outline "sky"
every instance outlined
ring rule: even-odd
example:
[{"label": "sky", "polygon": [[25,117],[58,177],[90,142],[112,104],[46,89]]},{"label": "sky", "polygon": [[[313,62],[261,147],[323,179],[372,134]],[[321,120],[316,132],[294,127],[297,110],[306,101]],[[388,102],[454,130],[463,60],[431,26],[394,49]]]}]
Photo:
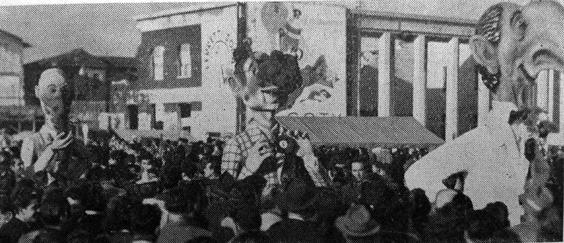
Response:
[{"label": "sky", "polygon": [[[133,57],[140,42],[140,31],[135,28],[135,16],[154,13],[163,10],[186,7],[195,3],[176,1],[172,3],[156,2],[140,2],[140,0],[92,0],[97,3],[75,0],[66,0],[75,4],[59,4],[63,1],[49,1],[49,5],[44,5],[46,1],[36,0],[12,0],[7,3],[0,3],[0,29],[4,30],[19,36],[33,46],[25,50],[23,59],[25,63],[60,54],[77,48],[81,48],[95,55],[108,55]],[[389,12],[398,12],[470,19],[477,19],[486,8],[500,0],[364,0],[359,1],[349,1],[347,5],[354,7],[359,5],[363,8]],[[529,1],[528,0],[511,0],[522,4]]]}]

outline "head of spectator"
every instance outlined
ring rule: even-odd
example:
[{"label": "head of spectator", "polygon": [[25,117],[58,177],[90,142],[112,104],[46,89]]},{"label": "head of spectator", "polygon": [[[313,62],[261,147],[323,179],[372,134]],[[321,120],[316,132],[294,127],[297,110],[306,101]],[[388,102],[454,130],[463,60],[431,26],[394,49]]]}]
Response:
[{"label": "head of spectator", "polygon": [[363,182],[360,187],[360,193],[358,202],[366,206],[370,213],[385,230],[404,230],[407,226],[407,221],[409,220],[409,216],[408,212],[409,208],[408,204],[405,204],[399,194],[394,188],[391,182],[375,174],[371,174],[367,181]]},{"label": "head of spectator", "polygon": [[167,221],[171,223],[178,223],[184,221],[184,215],[188,214],[194,210],[194,202],[190,200],[186,197],[186,193],[179,187],[170,189],[164,196],[164,200],[165,202],[164,206],[168,213],[168,217]]},{"label": "head of spectator", "polygon": [[365,205],[361,204],[352,204],[347,211],[345,215],[340,217],[336,220],[335,224],[340,231],[348,242],[355,242],[359,240],[366,239],[372,239],[372,236],[378,233],[381,229],[381,225],[373,219],[370,212]]},{"label": "head of spectator", "polygon": [[198,168],[195,161],[193,161],[189,159],[190,160],[183,161],[181,165],[182,176],[182,180],[186,181],[190,181],[195,179],[198,175],[199,173]]},{"label": "head of spectator", "polygon": [[431,210],[431,204],[428,198],[425,194],[424,190],[418,188],[413,190],[412,190],[410,195],[412,204],[412,215],[411,217],[413,225],[416,231],[421,234],[423,231],[425,226],[428,221],[428,215]]},{"label": "head of spectator", "polygon": [[182,173],[179,165],[168,165],[168,164],[164,166],[163,167],[161,174],[161,184],[165,190],[167,190],[176,187],[182,179]]},{"label": "head of spectator", "polygon": [[8,167],[1,167],[0,170],[0,194],[9,194],[12,190],[14,187],[16,183],[16,175],[14,171],[10,169],[9,165]]},{"label": "head of spectator", "polygon": [[384,164],[377,161],[373,161],[375,162],[371,164],[371,168],[372,172],[379,175],[383,177],[385,177],[389,176],[385,168]]},{"label": "head of spectator", "polygon": [[29,181],[23,180],[18,183],[12,192],[11,197],[14,208],[15,218],[23,222],[29,222],[34,220],[34,216],[39,206],[41,196],[39,191],[35,188],[34,188],[33,184],[29,185]]},{"label": "head of spectator", "polygon": [[476,210],[471,212],[467,219],[468,223],[467,229],[464,234],[465,240],[472,242],[489,242],[493,237],[496,232],[504,228],[499,220],[497,219],[486,210]]},{"label": "head of spectator", "polygon": [[105,231],[110,233],[117,232],[122,230],[129,229],[130,225],[130,211],[128,203],[125,197],[119,196],[111,198],[108,202],[105,213],[105,218],[103,223]]},{"label": "head of spectator", "polygon": [[436,195],[435,200],[432,205],[431,214],[435,213],[437,209],[441,208],[445,205],[453,200],[454,196],[455,196],[459,193],[455,190],[451,189],[444,189],[439,191]]},{"label": "head of spectator", "polygon": [[219,161],[215,159],[211,158],[213,159],[208,160],[205,166],[204,171],[204,176],[209,179],[217,179],[221,173],[221,161]]},{"label": "head of spectator", "polygon": [[484,209],[482,209],[486,211],[496,218],[501,225],[501,226],[505,228],[510,226],[510,224],[508,216],[508,209],[506,205],[502,202],[497,201],[499,202],[489,203],[488,203]]},{"label": "head of spectator", "polygon": [[301,179],[297,178],[294,178],[286,184],[285,188],[282,188],[282,193],[280,193],[279,204],[280,208],[287,210],[289,214],[294,214],[306,220],[310,219],[311,217],[315,215],[315,204],[317,197],[317,192],[314,186]]},{"label": "head of spectator", "polygon": [[253,205],[247,205],[237,209],[235,213],[233,218],[234,226],[234,232],[236,236],[240,235],[246,232],[260,231],[261,221],[260,209]]},{"label": "head of spectator", "polygon": [[354,181],[360,182],[363,181],[366,173],[365,168],[365,163],[359,160],[356,160],[351,163],[351,173],[353,177]]},{"label": "head of spectator", "polygon": [[13,215],[14,207],[8,195],[0,195],[0,227],[5,224],[13,218],[14,214]]},{"label": "head of spectator", "polygon": [[241,234],[233,238],[230,242],[235,243],[266,243],[273,242],[273,241],[266,233],[259,231],[249,231]]},{"label": "head of spectator", "polygon": [[134,239],[139,240],[144,240],[148,242],[152,242],[155,240],[157,227],[159,226],[161,218],[161,213],[160,209],[156,206],[152,205],[141,204],[137,204],[132,207],[129,215],[130,217],[129,221],[131,225],[130,228]]},{"label": "head of spectator", "polygon": [[464,241],[464,231],[467,227],[468,222],[468,218],[473,211],[473,206],[469,197],[460,192],[456,192],[451,201],[448,202],[441,207],[437,208],[435,214],[430,216],[429,223],[426,228],[427,240],[432,241],[444,241],[448,242],[453,241]]},{"label": "head of spectator", "polygon": [[70,207],[68,202],[64,195],[63,191],[59,189],[55,189],[45,192],[41,201],[41,204],[38,209],[39,213],[39,218],[41,222],[45,227],[50,228],[56,228],[60,229],[61,224],[68,218],[68,214]]}]

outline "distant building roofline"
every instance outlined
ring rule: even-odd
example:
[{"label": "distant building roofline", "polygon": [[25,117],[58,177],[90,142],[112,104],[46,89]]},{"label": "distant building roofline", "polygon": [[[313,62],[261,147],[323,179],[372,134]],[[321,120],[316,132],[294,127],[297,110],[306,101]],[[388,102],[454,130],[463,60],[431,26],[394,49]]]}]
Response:
[{"label": "distant building roofline", "polygon": [[160,18],[164,18],[172,16],[191,13],[204,11],[223,8],[235,6],[238,4],[235,2],[230,3],[196,3],[192,6],[181,8],[166,10],[157,12],[152,14],[148,14],[144,15],[134,16],[134,20],[139,21],[155,19]]},{"label": "distant building roofline", "polygon": [[372,17],[390,19],[402,19],[416,21],[422,21],[440,23],[461,25],[470,26],[474,27],[477,23],[477,20],[468,19],[451,17],[445,17],[426,15],[413,14],[394,12],[387,12],[371,10],[359,9],[352,9],[349,11],[353,14],[357,14],[364,17]]},{"label": "distant building roofline", "polygon": [[23,40],[22,38],[16,35],[1,29],[0,28],[0,32],[1,32],[7,35],[8,36],[13,38],[21,42],[24,48],[28,48],[32,46],[31,45]]}]

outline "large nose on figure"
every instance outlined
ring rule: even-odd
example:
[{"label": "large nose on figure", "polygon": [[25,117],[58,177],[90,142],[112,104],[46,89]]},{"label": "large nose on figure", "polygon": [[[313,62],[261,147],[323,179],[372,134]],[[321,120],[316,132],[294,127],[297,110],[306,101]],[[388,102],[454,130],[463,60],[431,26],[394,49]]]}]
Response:
[{"label": "large nose on figure", "polygon": [[564,71],[564,7],[559,3],[552,1],[542,1],[532,1],[523,8],[523,16],[526,22],[526,27],[524,41],[525,47],[527,48],[525,61],[524,65],[531,74],[536,74],[543,70],[551,69],[560,71]]}]

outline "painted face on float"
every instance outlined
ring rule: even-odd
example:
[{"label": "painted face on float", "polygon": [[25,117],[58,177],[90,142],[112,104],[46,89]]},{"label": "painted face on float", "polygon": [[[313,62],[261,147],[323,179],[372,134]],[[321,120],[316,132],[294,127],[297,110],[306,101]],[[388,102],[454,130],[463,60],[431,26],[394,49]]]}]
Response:
[{"label": "painted face on float", "polygon": [[224,82],[228,83],[234,94],[242,99],[246,106],[252,110],[261,111],[268,111],[272,112],[276,111],[286,103],[289,94],[298,88],[302,82],[301,76],[296,57],[294,56],[275,51],[268,55],[261,52],[252,52],[250,40],[247,40],[242,47],[238,47],[234,52],[235,63],[231,66],[222,69]]},{"label": "painted face on float", "polygon": [[72,99],[71,89],[62,70],[54,68],[45,70],[41,75],[38,84],[35,88],[35,93],[41,104],[42,110],[44,112],[46,123],[52,126],[57,130],[63,131],[67,129],[70,110]]},{"label": "painted face on float", "polygon": [[546,70],[564,71],[564,8],[558,3],[551,1],[533,1],[524,6],[504,2],[490,7],[479,20],[476,34],[470,38],[470,45],[475,60],[482,68],[481,73],[485,78],[484,82],[489,89],[503,100],[513,99],[519,108],[531,103],[528,91],[535,84],[535,80],[541,71]]}]

